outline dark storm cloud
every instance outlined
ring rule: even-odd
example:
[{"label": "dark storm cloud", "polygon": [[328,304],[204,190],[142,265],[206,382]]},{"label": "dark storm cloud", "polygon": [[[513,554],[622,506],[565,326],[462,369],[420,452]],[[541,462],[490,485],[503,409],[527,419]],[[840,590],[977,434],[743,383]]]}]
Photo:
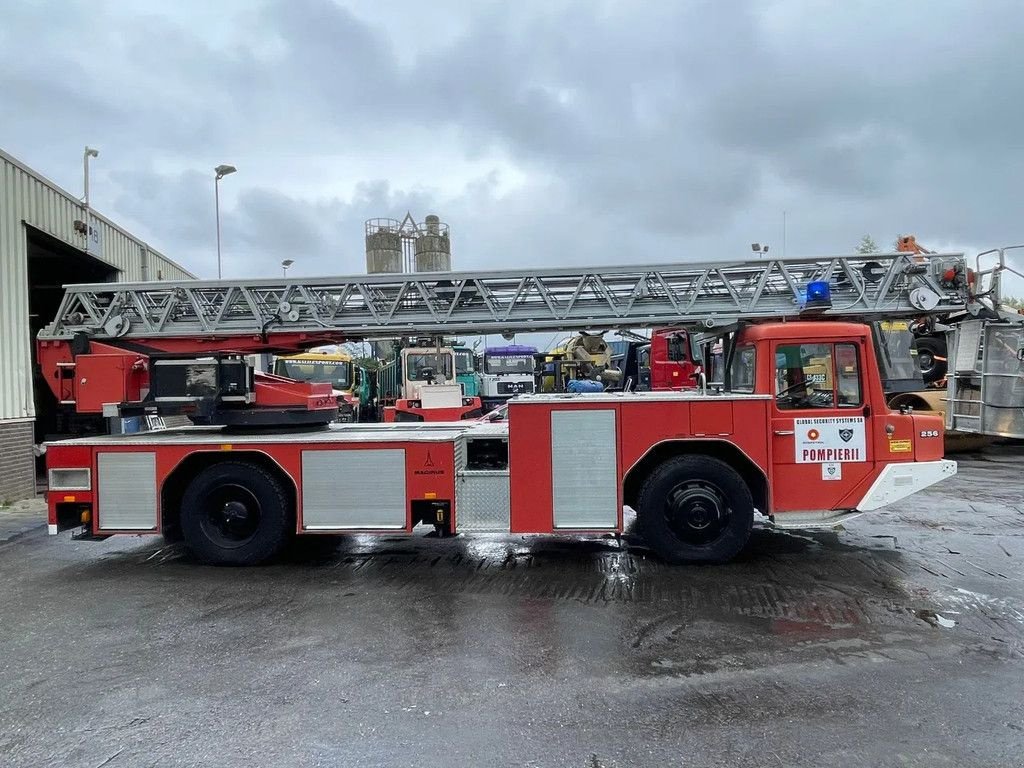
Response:
[{"label": "dark storm cloud", "polygon": [[[473,4],[455,21],[443,5],[431,16],[414,3],[386,18],[369,4],[282,0],[225,7],[218,19],[204,6],[128,11],[116,4],[19,7],[0,33],[0,89],[7,117],[0,126],[0,144],[56,178],[76,178],[77,153],[86,140],[103,148],[95,189],[100,209],[151,239],[169,254],[208,273],[213,235],[209,167],[229,159],[244,170],[225,184],[225,255],[240,274],[272,271],[282,258],[302,255],[303,272],[360,269],[363,218],[436,210],[452,224],[458,267],[665,260],[742,254],[752,240],[778,239],[782,209],[790,212],[790,253],[849,250],[866,231],[885,243],[910,230],[929,244],[980,246],[1020,239],[1019,190],[1024,169],[1022,39],[1024,16],[1017,2],[858,4],[767,2]],[[388,167],[410,167],[429,155],[456,170],[391,182],[366,163],[353,175],[350,158],[362,153]],[[331,174],[357,191],[338,193]],[[516,183],[501,183],[510,168]]]}]

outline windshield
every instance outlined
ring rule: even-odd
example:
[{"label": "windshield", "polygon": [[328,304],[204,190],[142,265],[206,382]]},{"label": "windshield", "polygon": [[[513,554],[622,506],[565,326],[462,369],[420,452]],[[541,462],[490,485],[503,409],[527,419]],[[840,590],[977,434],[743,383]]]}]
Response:
[{"label": "windshield", "polygon": [[432,373],[430,378],[435,381],[446,380],[450,379],[452,375],[452,355],[443,353],[419,353],[406,355],[407,377],[408,381],[426,381],[428,368]]},{"label": "windshield", "polygon": [[313,382],[329,382],[335,390],[347,390],[351,384],[351,361],[277,360],[275,367],[275,373],[295,380]]},{"label": "windshield", "polygon": [[532,356],[528,357],[524,356],[487,356],[485,359],[485,372],[489,374],[532,374],[534,366]]},{"label": "windshield", "polygon": [[907,320],[895,320],[893,321],[881,321],[875,324],[877,346],[882,372],[883,382],[906,380],[920,380],[923,387],[923,380],[918,362],[914,335]]},{"label": "windshield", "polygon": [[456,372],[460,375],[474,373],[474,364],[472,352],[469,350],[457,350],[454,352],[455,356]]}]

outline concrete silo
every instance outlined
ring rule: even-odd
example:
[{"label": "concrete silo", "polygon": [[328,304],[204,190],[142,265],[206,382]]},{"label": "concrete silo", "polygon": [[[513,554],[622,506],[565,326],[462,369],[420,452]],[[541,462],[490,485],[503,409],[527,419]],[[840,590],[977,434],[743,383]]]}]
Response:
[{"label": "concrete silo", "polygon": [[448,225],[440,221],[437,215],[428,215],[423,224],[419,226],[414,243],[414,271],[419,272],[444,272],[451,271],[451,248]]},{"label": "concrete silo", "polygon": [[368,274],[385,273],[403,273],[403,239],[401,229],[401,223],[396,219],[378,218],[365,221],[365,228],[366,269]]}]

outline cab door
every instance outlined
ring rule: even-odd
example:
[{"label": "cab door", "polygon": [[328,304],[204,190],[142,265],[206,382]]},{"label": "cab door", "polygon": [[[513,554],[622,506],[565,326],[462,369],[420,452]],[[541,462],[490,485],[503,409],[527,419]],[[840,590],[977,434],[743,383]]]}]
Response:
[{"label": "cab door", "polygon": [[771,487],[773,512],[812,512],[836,509],[841,500],[874,469],[873,429],[869,411],[864,372],[865,351],[861,339],[824,341],[816,340],[787,340],[773,342],[775,399],[771,411],[772,468]]}]

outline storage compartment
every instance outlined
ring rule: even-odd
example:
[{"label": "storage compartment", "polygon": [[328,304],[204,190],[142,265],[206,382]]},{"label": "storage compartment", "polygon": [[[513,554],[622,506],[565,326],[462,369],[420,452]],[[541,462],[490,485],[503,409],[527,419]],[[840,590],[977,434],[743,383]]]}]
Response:
[{"label": "storage compartment", "polygon": [[157,526],[156,454],[152,452],[100,452],[97,458],[98,500],[98,528],[103,531],[155,531]]},{"label": "storage compartment", "polygon": [[456,501],[455,522],[457,531],[481,531],[508,532],[510,528],[510,491],[508,471],[466,471],[458,474],[456,482]]},{"label": "storage compartment", "polygon": [[348,449],[344,450],[306,450],[302,452],[302,525],[304,530],[403,529],[407,528],[406,458],[404,449]]},{"label": "storage compartment", "polygon": [[616,412],[609,410],[556,410],[551,413],[551,459],[553,524],[556,529],[616,529],[619,514],[617,456]]}]

